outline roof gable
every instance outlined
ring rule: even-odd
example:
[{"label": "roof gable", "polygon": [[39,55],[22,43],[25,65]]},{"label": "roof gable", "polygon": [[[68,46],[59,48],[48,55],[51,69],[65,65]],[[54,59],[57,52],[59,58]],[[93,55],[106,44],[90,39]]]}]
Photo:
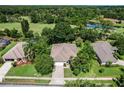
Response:
[{"label": "roof gable", "polygon": [[77,52],[77,48],[75,44],[62,43],[60,44],[54,44],[51,51],[51,56],[53,57],[54,61],[68,61],[71,56],[76,56]]}]

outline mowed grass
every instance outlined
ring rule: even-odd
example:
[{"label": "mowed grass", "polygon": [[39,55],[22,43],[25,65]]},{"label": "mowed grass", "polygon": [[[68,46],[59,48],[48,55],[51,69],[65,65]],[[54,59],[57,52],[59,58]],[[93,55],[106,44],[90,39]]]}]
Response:
[{"label": "mowed grass", "polygon": [[1,51],[0,52],[0,56],[2,56],[12,48],[16,45],[16,42],[12,42]]},{"label": "mowed grass", "polygon": [[[30,29],[30,30],[34,31],[34,34],[36,32],[41,33],[42,31],[45,27],[53,29],[51,28],[54,28],[55,24],[48,24],[34,23],[29,23]],[[21,32],[22,32],[21,25],[20,23],[0,23],[0,30],[4,30],[5,28],[10,29],[10,30],[14,28]]]},{"label": "mowed grass", "polygon": [[3,64],[0,63],[0,68]]},{"label": "mowed grass", "polygon": [[[119,77],[122,73],[123,75],[124,71],[120,69],[123,68],[124,70],[124,66],[120,66],[110,67],[100,66],[98,62],[96,61],[92,61],[93,64],[90,71],[86,73],[81,72],[78,76],[75,76],[71,70],[67,68],[65,69],[64,70],[64,77],[80,77],[78,78],[83,77]],[[99,72],[99,68],[100,69],[103,68],[104,70],[104,72],[102,73]]]},{"label": "mowed grass", "polygon": [[51,74],[45,75],[43,76],[38,73],[35,68],[33,64],[28,64],[19,66],[15,67],[12,67],[8,73],[7,72],[7,76],[21,76],[34,77],[51,77]]},{"label": "mowed grass", "polygon": [[[115,87],[117,87],[117,84],[112,80],[87,80],[88,82],[98,85],[104,84],[104,87],[110,86]],[[65,82],[67,83],[72,81],[66,80]]]},{"label": "mowed grass", "polygon": [[27,79],[29,80],[23,79],[6,79],[2,82],[4,83],[8,83],[17,84],[49,84],[50,80],[35,80],[29,79],[31,80]]}]

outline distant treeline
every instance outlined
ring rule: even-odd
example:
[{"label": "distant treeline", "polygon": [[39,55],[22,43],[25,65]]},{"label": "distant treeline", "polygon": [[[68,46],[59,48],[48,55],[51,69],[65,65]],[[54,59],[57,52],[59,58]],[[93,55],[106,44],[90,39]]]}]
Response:
[{"label": "distant treeline", "polygon": [[0,22],[13,22],[21,20],[18,18],[21,16],[29,16],[31,18],[31,22],[35,23],[39,22],[44,23],[57,23],[61,21],[68,22],[71,24],[77,25],[83,23],[85,24],[89,20],[95,18],[96,18],[102,15],[103,16],[109,18],[113,18],[121,20],[124,20],[124,7],[122,6],[0,6]]}]

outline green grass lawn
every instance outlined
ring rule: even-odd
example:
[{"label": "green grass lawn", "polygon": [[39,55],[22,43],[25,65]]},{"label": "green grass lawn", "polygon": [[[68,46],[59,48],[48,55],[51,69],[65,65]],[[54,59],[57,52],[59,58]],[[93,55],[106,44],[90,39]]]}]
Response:
[{"label": "green grass lawn", "polygon": [[49,84],[50,80],[33,80],[19,79],[6,79],[2,82],[5,83],[19,84]]},{"label": "green grass lawn", "polygon": [[33,64],[27,64],[25,65],[14,67],[13,66],[7,74],[7,76],[23,76],[36,77],[51,77],[51,74],[46,75],[42,76],[43,75],[38,74]]},{"label": "green grass lawn", "polygon": [[3,64],[0,63],[0,68]]},{"label": "green grass lawn", "polygon": [[[121,76],[119,75],[124,73],[120,68],[124,68],[123,66],[110,67],[100,66],[98,62],[96,61],[91,61],[93,62],[93,66],[92,66],[90,71],[86,73],[81,72],[78,76],[75,76],[70,69],[66,68],[65,70],[64,68],[64,77],[116,77]],[[103,68],[104,70],[104,72],[102,73],[99,72],[99,68],[100,69]]]},{"label": "green grass lawn", "polygon": [[[105,86],[109,86],[109,85],[113,87],[117,87],[117,84],[112,80],[86,80],[88,81],[95,84],[99,85],[104,84]],[[65,82],[67,83],[71,81],[66,80]]]},{"label": "green grass lawn", "polygon": [[[30,24],[29,27],[30,25],[30,30],[33,30],[35,32],[41,33],[43,29],[43,28],[48,27],[48,28],[52,28],[56,25],[54,24],[48,24],[34,23],[28,23]],[[19,23],[0,23],[0,30],[4,30],[6,28],[10,29],[10,30],[14,28],[20,31],[21,33],[21,24]]]},{"label": "green grass lawn", "polygon": [[2,56],[12,48],[16,45],[16,42],[11,42],[8,46],[4,47],[6,48],[1,51],[0,52],[0,56]]}]

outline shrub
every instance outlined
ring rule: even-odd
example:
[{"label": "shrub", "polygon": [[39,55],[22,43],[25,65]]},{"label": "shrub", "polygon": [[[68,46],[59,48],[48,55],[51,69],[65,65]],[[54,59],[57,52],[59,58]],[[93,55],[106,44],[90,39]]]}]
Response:
[{"label": "shrub", "polygon": [[111,63],[113,62],[109,61],[107,62],[106,63],[106,67],[109,67],[113,64]]},{"label": "shrub", "polygon": [[3,58],[1,56],[0,58],[0,63],[3,64],[4,62]]},{"label": "shrub", "polygon": [[51,73],[54,67],[54,62],[51,56],[47,55],[48,54],[44,54],[42,55],[38,55],[35,59],[35,67],[38,73],[42,74],[40,75],[45,75]]},{"label": "shrub", "polygon": [[104,71],[104,69],[102,68],[98,70],[100,71],[98,72],[103,73]]},{"label": "shrub", "polygon": [[73,74],[77,76],[79,73],[80,75],[80,70],[78,69],[74,69]]},{"label": "shrub", "polygon": [[12,62],[13,67],[16,67],[17,66],[15,61],[13,64]]},{"label": "shrub", "polygon": [[81,45],[83,41],[79,36],[75,41],[77,46],[80,47],[81,47]]}]

